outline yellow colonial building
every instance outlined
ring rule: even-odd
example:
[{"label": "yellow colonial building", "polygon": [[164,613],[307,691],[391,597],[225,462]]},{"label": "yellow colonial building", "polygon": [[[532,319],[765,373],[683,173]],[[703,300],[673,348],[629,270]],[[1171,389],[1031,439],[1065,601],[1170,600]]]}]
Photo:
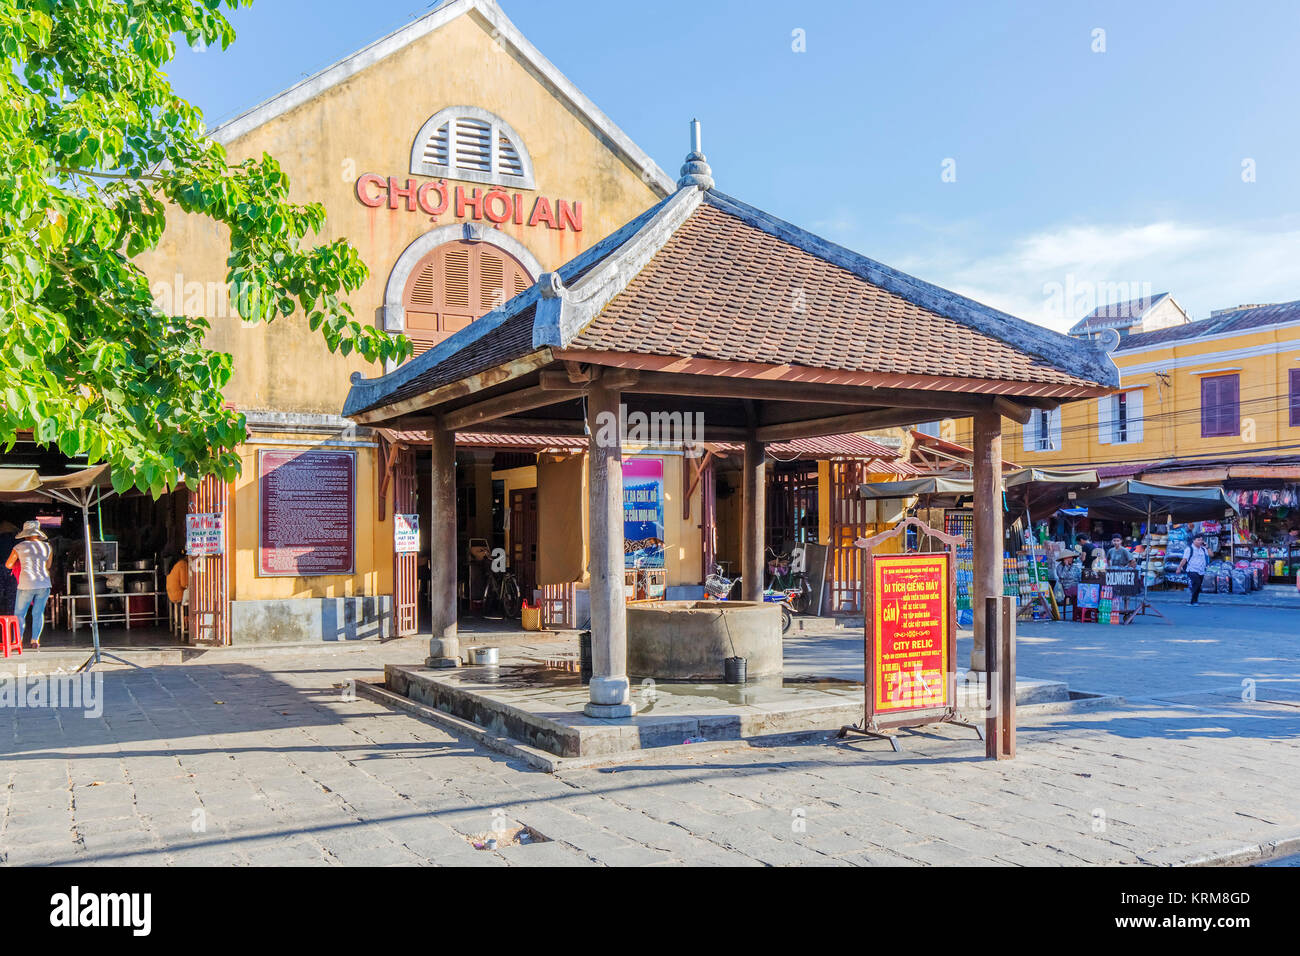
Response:
[{"label": "yellow colonial building", "polygon": [[[1207,319],[1125,334],[1118,340],[1092,339],[1099,348],[1113,347],[1111,356],[1121,371],[1122,392],[1093,401],[1038,414],[1025,425],[1007,421],[1007,455],[1024,466],[1098,467],[1104,476],[1143,475],[1164,483],[1219,483],[1229,490],[1300,481],[1300,306],[1299,302],[1246,306],[1215,312]],[[962,443],[969,440],[969,422],[943,422],[939,431]]]},{"label": "yellow colonial building", "polygon": [[[673,194],[675,182],[516,29],[494,0],[453,0],[212,131],[233,164],[268,152],[283,166],[295,202],[320,202],[328,216],[318,241],[349,240],[369,269],[369,279],[348,300],[357,318],[413,340],[416,357],[439,346]],[[188,494],[188,510],[223,529],[222,553],[191,557],[194,640],[217,642],[343,640],[412,633],[425,624],[429,566],[429,434],[359,426],[341,414],[352,379],[403,373],[332,353],[300,313],[267,324],[242,322],[229,302],[226,283],[227,234],[215,223],[173,211],[161,246],[141,258],[160,309],[209,319],[208,347],[232,354],[234,374],[225,397],[249,422],[240,477],[229,484],[209,478]],[[467,610],[477,606],[486,586],[467,556],[486,548],[503,552],[525,599],[540,597],[549,622],[574,625],[585,619],[584,440],[544,430],[506,435],[469,421],[456,428],[458,569]],[[875,527],[874,514],[852,499],[860,476],[899,477],[898,450],[853,435],[771,446],[768,533],[776,550],[807,541],[830,546],[826,608],[859,611],[861,587],[851,543]],[[658,543],[648,585],[657,595],[682,587],[699,589],[715,562],[737,561],[739,454],[710,442],[707,456],[629,440],[628,456],[641,459],[656,529],[638,536]]]},{"label": "yellow colonial building", "polygon": [[[293,201],[323,203],[328,217],[318,241],[350,240],[371,272],[368,281],[348,299],[358,318],[412,339],[419,354],[507,300],[669,194],[674,181],[512,25],[494,0],[453,0],[212,131],[233,163],[270,152],[289,176]],[[213,323],[207,346],[233,355],[234,375],[225,395],[250,423],[240,478],[230,485],[206,480],[191,508],[222,515],[227,539],[223,555],[198,560],[201,636],[224,642],[244,634],[283,640],[350,638],[388,632],[398,580],[405,572],[413,591],[417,558],[395,559],[392,488],[410,489],[398,506],[417,513],[413,459],[393,454],[382,433],[357,429],[339,415],[353,373],[376,374],[362,359],[332,354],[300,313],[266,324],[242,322],[229,303],[226,286],[227,237],[217,223],[176,213],[159,247],[140,259],[164,311],[205,316]]]}]

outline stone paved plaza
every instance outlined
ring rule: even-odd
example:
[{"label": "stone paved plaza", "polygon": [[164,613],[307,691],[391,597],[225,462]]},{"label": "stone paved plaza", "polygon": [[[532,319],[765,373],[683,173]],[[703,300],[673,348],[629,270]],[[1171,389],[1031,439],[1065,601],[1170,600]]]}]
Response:
[{"label": "stone paved plaza", "polygon": [[[1295,853],[1300,832],[1300,637],[1292,615],[1282,610],[1168,607],[1176,626],[1024,625],[1021,630],[1020,674],[1126,696],[1122,708],[1064,713],[1021,712],[1018,757],[1010,763],[985,762],[981,743],[957,727],[907,734],[897,755],[884,742],[819,735],[771,746],[723,744],[671,749],[626,766],[544,774],[413,717],[346,694],[348,680],[377,677],[385,661],[417,661],[420,640],[106,672],[102,718],[67,709],[0,709],[4,759],[0,855],[6,863],[618,865],[663,864],[1052,864],[1245,862],[1264,853]],[[840,641],[860,649],[860,634],[842,630],[796,636],[788,645],[789,659],[813,666]],[[524,826],[548,840],[494,850],[473,848],[493,833]],[[1242,679],[1255,681],[1253,699],[1243,699]]]}]

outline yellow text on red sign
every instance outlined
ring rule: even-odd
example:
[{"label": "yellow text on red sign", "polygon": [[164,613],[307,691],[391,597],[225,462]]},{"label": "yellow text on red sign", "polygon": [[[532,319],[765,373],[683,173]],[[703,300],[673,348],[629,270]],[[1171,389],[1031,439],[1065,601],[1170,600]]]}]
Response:
[{"label": "yellow text on red sign", "polygon": [[874,557],[873,563],[874,682],[874,711],[885,712],[946,707],[949,703],[948,693],[950,601],[948,557],[942,553]]}]

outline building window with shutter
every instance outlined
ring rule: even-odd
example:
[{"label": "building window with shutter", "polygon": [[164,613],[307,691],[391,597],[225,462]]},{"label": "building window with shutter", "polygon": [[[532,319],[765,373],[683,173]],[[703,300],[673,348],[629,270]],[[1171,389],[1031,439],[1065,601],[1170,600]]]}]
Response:
[{"label": "building window with shutter", "polygon": [[1289,373],[1289,426],[1294,427],[1300,427],[1300,369],[1291,369]]},{"label": "building window with shutter", "polygon": [[1098,444],[1134,444],[1141,443],[1143,439],[1143,390],[1137,389],[1121,393],[1105,396],[1098,400]]},{"label": "building window with shutter", "polygon": [[1201,377],[1201,437],[1221,437],[1237,435],[1240,431],[1239,416],[1239,375],[1225,375]]},{"label": "building window with shutter", "polygon": [[1061,427],[1061,408],[1051,410],[1037,409],[1023,429],[1023,450],[1032,452],[1055,451],[1060,450],[1062,438]]},{"label": "building window with shutter", "polygon": [[533,190],[535,185],[530,157],[520,137],[501,117],[477,107],[459,106],[441,110],[428,120],[418,133],[412,149],[410,170],[413,174]]}]

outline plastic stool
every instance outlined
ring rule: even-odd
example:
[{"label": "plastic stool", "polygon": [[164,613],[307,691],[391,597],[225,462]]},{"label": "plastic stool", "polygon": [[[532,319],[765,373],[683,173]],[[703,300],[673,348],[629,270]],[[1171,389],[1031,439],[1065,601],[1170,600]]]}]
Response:
[{"label": "plastic stool", "polygon": [[1080,613],[1079,620],[1085,623],[1098,623],[1098,609],[1092,608],[1079,608]]},{"label": "plastic stool", "polygon": [[3,650],[3,658],[11,657],[11,651],[16,655],[22,655],[22,640],[20,623],[18,617],[11,615],[0,616],[0,644]]}]

